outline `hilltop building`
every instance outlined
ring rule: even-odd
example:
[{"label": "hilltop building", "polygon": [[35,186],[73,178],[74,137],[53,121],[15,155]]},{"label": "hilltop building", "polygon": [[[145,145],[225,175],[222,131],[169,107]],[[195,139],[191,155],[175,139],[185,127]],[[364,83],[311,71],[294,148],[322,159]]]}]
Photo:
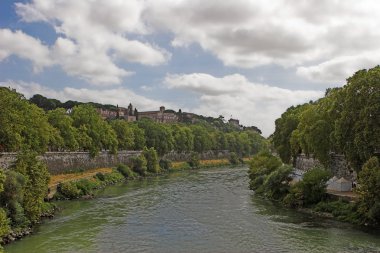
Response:
[{"label": "hilltop building", "polygon": [[167,123],[174,123],[178,122],[178,117],[174,111],[170,110],[165,110],[165,107],[163,106],[162,105],[159,109],[159,111],[152,111],[138,112],[138,119],[147,118],[149,118],[156,122]]},{"label": "hilltop building", "polygon": [[228,120],[229,124],[230,124],[235,126],[239,128],[240,126],[239,121],[240,120],[236,119],[231,118],[230,120],[229,118],[229,122]]}]

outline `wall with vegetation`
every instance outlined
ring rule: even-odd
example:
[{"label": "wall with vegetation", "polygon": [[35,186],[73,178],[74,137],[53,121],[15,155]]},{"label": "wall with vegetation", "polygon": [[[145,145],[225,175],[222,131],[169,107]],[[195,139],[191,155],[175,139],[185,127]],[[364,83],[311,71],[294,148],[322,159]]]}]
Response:
[{"label": "wall with vegetation", "polygon": [[[201,160],[218,159],[228,159],[230,156],[230,152],[227,150],[211,150],[209,151],[205,151],[199,154]],[[189,160],[191,156],[191,152],[179,152],[173,151],[168,153],[163,156],[163,159],[165,159],[173,161],[187,161]]]},{"label": "wall with vegetation", "polygon": [[[39,157],[42,161],[46,163],[49,173],[54,174],[64,173],[95,168],[107,167],[116,166],[121,163],[127,163],[131,157],[137,156],[141,154],[141,151],[119,151],[116,155],[110,154],[107,152],[100,152],[97,156],[92,158],[89,152],[48,152],[43,155]],[[1,153],[0,158],[0,167],[5,168],[9,168],[16,159],[17,155],[16,153]]]},{"label": "wall with vegetation", "polygon": [[[347,179],[355,180],[357,176],[356,172],[351,168],[350,167],[347,161],[344,156],[345,155],[334,154],[330,154],[329,166],[328,167],[331,171],[332,175],[333,175],[339,178],[343,177]],[[312,156],[313,155],[308,156],[304,154],[301,154],[297,156],[295,163],[295,168],[304,171],[308,171],[316,167],[320,167],[323,166],[320,161]]]}]

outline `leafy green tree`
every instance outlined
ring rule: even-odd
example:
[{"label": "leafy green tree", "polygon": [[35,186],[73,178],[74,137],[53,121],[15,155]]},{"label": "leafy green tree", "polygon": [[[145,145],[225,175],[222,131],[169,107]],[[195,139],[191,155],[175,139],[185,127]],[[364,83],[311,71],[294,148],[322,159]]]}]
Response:
[{"label": "leafy green tree", "polygon": [[309,107],[309,104],[303,104],[305,105],[300,105],[293,107],[288,108],[286,112],[282,114],[280,118],[275,121],[275,131],[273,135],[273,142],[276,149],[280,157],[284,163],[289,163],[292,157],[292,149],[290,145],[290,141],[293,131],[297,129],[299,122],[299,117],[302,111],[303,111]]},{"label": "leafy green tree", "polygon": [[86,139],[87,135],[91,140],[91,142],[86,144],[91,146],[88,147],[91,154],[94,156],[101,150],[108,150],[112,153],[116,153],[117,148],[118,144],[116,133],[108,123],[102,119],[95,109],[89,105],[80,105],[73,108],[72,116],[73,120],[73,126],[77,128],[82,138]]},{"label": "leafy green tree", "polygon": [[139,156],[130,158],[131,167],[133,171],[141,176],[146,176],[147,174],[147,162],[146,158],[142,155]]},{"label": "leafy green tree", "polygon": [[48,121],[53,127],[57,129],[62,140],[62,144],[61,148],[64,150],[75,151],[79,149],[79,144],[77,140],[78,136],[78,130],[74,127],[73,126],[73,120],[66,112],[63,108],[57,108],[59,109],[52,110],[48,112]]},{"label": "leafy green tree", "polygon": [[289,206],[296,207],[300,207],[312,205],[318,203],[326,198],[326,184],[331,175],[328,171],[323,168],[318,168],[318,167],[310,170],[304,174],[303,179],[292,186],[289,194],[284,200],[285,204]]},{"label": "leafy green tree", "polygon": [[380,226],[380,194],[379,196],[380,189],[380,163],[378,157],[372,157],[364,164],[362,169],[359,175],[359,183],[358,192],[360,196],[358,212],[360,214],[363,224],[369,224],[373,226]]},{"label": "leafy green tree", "polygon": [[54,99],[49,99],[39,94],[34,94],[29,100],[30,102],[47,111],[48,110],[53,110],[59,107],[61,107],[62,103],[58,100]]},{"label": "leafy green tree", "polygon": [[39,220],[42,210],[42,206],[44,201],[44,197],[47,195],[48,189],[48,184],[50,177],[46,165],[36,158],[36,153],[32,152],[26,152],[20,154],[15,162],[14,167],[15,171],[21,173],[25,178],[25,183],[23,201],[22,205],[25,211],[26,216],[33,224]]},{"label": "leafy green tree", "polygon": [[[0,208],[0,238],[2,238],[10,233],[10,227],[9,223],[10,223],[9,219],[7,217],[5,210],[2,208]],[[0,249],[1,251],[1,247]]]},{"label": "leafy green tree", "polygon": [[192,125],[192,130],[194,137],[194,151],[200,153],[211,149],[212,143],[209,133],[206,129],[206,128],[199,125],[194,125],[193,127]]},{"label": "leafy green tree", "polygon": [[158,160],[158,156],[156,150],[153,148],[144,148],[143,154],[147,162],[147,171],[151,173],[159,173],[160,171],[159,163]]},{"label": "leafy green tree", "polygon": [[335,136],[340,148],[344,153],[346,157],[355,168],[359,170],[364,162],[368,160],[376,151],[379,151],[380,143],[380,87],[379,83],[380,77],[380,66],[367,70],[361,70],[357,72],[351,77],[347,79],[347,84],[342,91],[343,101],[344,101],[340,115],[336,121]]},{"label": "leafy green tree", "polygon": [[253,190],[257,190],[264,182],[267,175],[279,168],[282,164],[281,160],[268,152],[261,152],[251,158],[250,162],[249,171],[250,185],[250,189]]},{"label": "leafy green tree", "polygon": [[193,149],[194,141],[194,137],[190,128],[183,126],[177,125],[173,125],[172,128],[172,132],[174,140],[174,149],[179,152],[187,152],[192,150]]},{"label": "leafy green tree", "polygon": [[289,192],[289,187],[290,189],[289,183],[291,179],[290,175],[293,169],[292,166],[286,165],[282,165],[273,171],[268,175],[266,177],[261,187],[260,191],[262,191],[266,197],[271,199],[278,200],[282,200]]},{"label": "leafy green tree", "polygon": [[133,149],[136,150],[142,150],[146,145],[145,133],[144,129],[140,128],[139,128],[137,124],[130,124],[131,129],[132,127],[134,138],[134,144]]},{"label": "leafy green tree", "polygon": [[128,150],[132,149],[135,145],[134,140],[134,130],[131,126],[131,124],[124,120],[112,120],[110,124],[116,133],[118,142],[118,149],[121,150]]},{"label": "leafy green tree", "polygon": [[13,90],[4,87],[0,87],[0,126],[1,124],[0,133],[0,151],[19,151],[23,149],[30,149],[40,153],[47,151],[48,145],[56,133],[53,127],[48,123],[46,115],[43,110],[34,105],[29,103],[22,95]]},{"label": "leafy green tree", "polygon": [[170,128],[166,125],[154,122],[151,120],[147,119],[143,119],[139,121],[138,122],[138,126],[143,129],[145,133],[146,145],[149,148],[153,147],[158,153],[161,156],[167,153],[173,149],[174,141]]}]

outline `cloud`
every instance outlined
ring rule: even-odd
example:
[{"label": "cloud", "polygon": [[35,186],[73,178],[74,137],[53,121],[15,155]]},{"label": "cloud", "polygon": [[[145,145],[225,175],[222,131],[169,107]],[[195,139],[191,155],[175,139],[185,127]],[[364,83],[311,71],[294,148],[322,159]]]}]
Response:
[{"label": "cloud", "polygon": [[13,54],[21,58],[29,60],[33,62],[34,70],[36,72],[40,71],[47,66],[51,66],[53,62],[50,56],[49,49],[46,45],[42,44],[40,40],[34,38],[26,34],[21,31],[17,31],[13,32],[8,29],[0,29],[0,61],[4,60],[4,59]]},{"label": "cloud", "polygon": [[[380,22],[378,15],[380,11],[380,2],[373,0],[356,1],[352,0],[341,1],[319,0],[304,1],[288,0],[269,1],[251,0],[218,1],[214,0],[207,1],[197,0],[192,1],[178,0],[169,0],[155,1],[151,0],[144,13],[147,24],[157,30],[169,32],[173,34],[172,46],[183,47],[195,43],[218,58],[227,66],[252,68],[263,65],[276,64],[285,67],[317,67],[321,73],[313,76],[322,81],[343,81],[347,73],[344,69],[347,65],[335,65],[337,74],[330,77],[329,70],[317,66],[331,62],[337,62],[346,57],[359,58],[364,52],[368,55],[377,50],[380,40],[378,29]],[[355,66],[363,68],[368,66],[368,61],[364,59],[359,59]],[[308,78],[303,69],[299,73]],[[372,62],[379,58],[373,57],[369,60]]]},{"label": "cloud", "polygon": [[110,89],[91,89],[67,87],[58,90],[50,88],[34,82],[29,82],[9,80],[8,81],[0,82],[0,86],[4,86],[13,88],[17,90],[17,92],[24,94],[28,99],[35,94],[40,94],[49,98],[53,98],[58,99],[63,102],[69,100],[74,100],[82,102],[94,102],[106,104],[112,104],[127,107],[130,102],[140,111],[149,110],[157,110],[162,104],[172,108],[177,108],[171,103],[165,103],[159,100],[155,100],[145,97],[125,88],[121,87]]},{"label": "cloud", "polygon": [[167,75],[164,82],[168,88],[175,89],[182,89],[200,94],[199,105],[193,108],[192,111],[205,115],[211,115],[216,117],[222,115],[227,118],[231,116],[240,119],[241,123],[248,126],[253,125],[258,126],[266,137],[274,131],[274,122],[289,106],[314,100],[323,96],[323,92],[317,91],[291,90],[260,84],[250,82],[247,78],[239,74],[228,75],[223,77],[215,77],[211,75],[202,73],[192,73],[194,74],[171,75]]},{"label": "cloud", "polygon": [[133,73],[120,67],[116,63],[125,62],[130,62],[153,66],[162,64],[170,60],[171,54],[164,49],[144,41],[128,38],[134,34],[144,35],[149,32],[140,16],[145,6],[144,2],[135,0],[127,1],[117,0],[103,1],[99,0],[93,1],[77,1],[71,0],[67,1],[53,0],[47,2],[43,0],[34,0],[30,3],[16,3],[16,12],[24,22],[44,22],[54,27],[58,37],[50,52],[55,64],[59,64],[68,75],[75,76],[97,85],[120,84],[123,78]]}]

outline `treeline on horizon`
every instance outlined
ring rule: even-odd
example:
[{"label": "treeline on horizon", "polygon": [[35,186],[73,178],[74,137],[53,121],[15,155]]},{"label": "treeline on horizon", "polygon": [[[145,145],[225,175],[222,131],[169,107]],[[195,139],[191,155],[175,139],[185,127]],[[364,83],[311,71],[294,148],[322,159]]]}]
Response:
[{"label": "treeline on horizon", "polygon": [[272,139],[274,146],[283,162],[288,163],[292,160],[294,161],[297,155],[301,153],[308,155],[314,155],[325,167],[329,167],[330,157],[331,152],[344,155],[354,170],[359,171],[365,162],[373,156],[380,153],[380,65],[371,69],[358,71],[351,77],[347,78],[347,84],[340,88],[327,89],[324,97],[316,101],[312,101],[306,104],[289,107],[275,122],[276,127]]},{"label": "treeline on horizon", "polygon": [[[22,94],[5,87],[0,87],[0,120],[1,124],[0,133],[0,152],[17,152],[23,150],[32,150],[38,153],[43,153],[47,151],[89,151],[94,157],[99,152],[105,150],[115,154],[119,150],[141,150],[145,147],[155,149],[161,156],[171,151],[184,152],[201,152],[211,150],[227,150],[237,153],[240,157],[252,155],[256,153],[267,145],[266,141],[255,129],[247,128],[243,130],[225,122],[222,117],[216,118],[199,118],[195,124],[186,123],[168,124],[158,123],[148,119],[142,119],[136,122],[128,122],[122,119],[103,120],[92,104],[84,104],[73,101],[69,102],[70,106],[58,107],[63,104],[57,99],[55,109],[49,108],[42,109],[26,99]],[[67,113],[66,107],[72,109],[70,113]],[[33,96],[31,100],[35,102],[36,96]],[[41,100],[41,96],[37,96]]]}]

